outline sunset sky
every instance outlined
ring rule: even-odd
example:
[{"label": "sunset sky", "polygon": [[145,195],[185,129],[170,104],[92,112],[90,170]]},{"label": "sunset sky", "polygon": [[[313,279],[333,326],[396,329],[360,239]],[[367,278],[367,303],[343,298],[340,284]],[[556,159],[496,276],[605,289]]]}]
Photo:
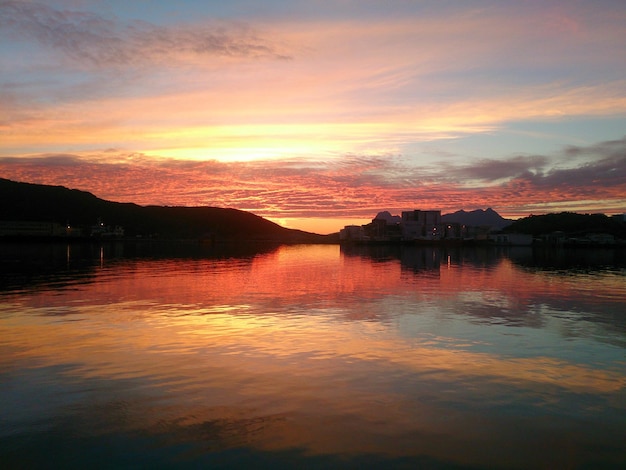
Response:
[{"label": "sunset sky", "polygon": [[88,191],[107,200],[143,204],[232,207],[252,212],[288,227],[323,233],[335,232],[348,223],[366,223],[381,210],[440,209],[442,213],[491,207],[507,218],[560,211],[626,213],[626,5],[623,0],[413,1],[409,0],[251,1],[46,0],[42,3],[0,0],[0,177],[26,182],[59,185]]}]

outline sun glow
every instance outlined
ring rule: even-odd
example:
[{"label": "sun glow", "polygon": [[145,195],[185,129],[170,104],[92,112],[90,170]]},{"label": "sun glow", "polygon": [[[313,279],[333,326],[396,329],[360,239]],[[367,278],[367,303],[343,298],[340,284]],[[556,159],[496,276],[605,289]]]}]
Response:
[{"label": "sun glow", "polygon": [[268,219],[284,227],[288,228],[297,229],[324,235],[335,233],[340,231],[344,226],[351,225],[363,225],[371,222],[371,218],[342,218],[344,217],[332,218],[313,217],[303,218],[275,217],[269,217]]},{"label": "sun glow", "polygon": [[0,2],[0,18],[8,18],[0,30],[0,62],[9,64],[0,82],[0,167],[3,177],[31,183],[59,185],[92,192],[107,200],[145,204],[229,206],[282,220],[291,227],[310,216],[318,219],[297,228],[317,227],[321,232],[338,230],[321,219],[322,215],[336,220],[375,215],[378,211],[433,207],[446,211],[492,207],[503,215],[567,209],[620,213],[624,206],[623,150],[626,101],[624,64],[615,60],[623,50],[624,15],[619,8],[563,7],[557,18],[519,2],[476,14],[472,6],[422,8],[404,1],[405,14],[369,15],[367,6],[355,1],[341,14],[299,12],[296,4],[291,15],[260,15],[235,8],[214,41],[206,41],[222,6],[206,6],[199,18],[193,2],[176,9],[194,11],[185,25],[167,16],[158,20],[135,9],[132,16],[109,17],[110,7],[95,1],[71,8],[53,0],[21,9],[13,2]]},{"label": "sun glow", "polygon": [[374,127],[380,129],[381,125],[355,123],[351,124],[318,123],[320,124],[248,124],[221,126],[183,127],[179,129],[147,133],[143,138],[147,143],[150,154],[156,157],[191,160],[246,161],[307,156],[314,156],[320,158],[339,156],[355,149],[373,149],[379,151],[388,151],[388,144],[380,144],[373,131]]}]

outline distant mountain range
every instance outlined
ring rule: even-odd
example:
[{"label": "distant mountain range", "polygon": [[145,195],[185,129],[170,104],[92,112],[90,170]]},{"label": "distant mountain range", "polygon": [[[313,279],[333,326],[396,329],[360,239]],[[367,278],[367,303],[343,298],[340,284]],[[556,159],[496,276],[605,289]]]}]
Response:
[{"label": "distant mountain range", "polygon": [[457,223],[469,226],[489,226],[493,229],[500,230],[508,226],[514,222],[513,220],[504,218],[491,208],[484,210],[480,209],[467,212],[463,210],[457,211],[453,213],[442,215],[442,221],[446,223]]},{"label": "distant mountain range", "polygon": [[402,219],[401,216],[397,215],[393,216],[389,211],[382,211],[377,214],[374,219],[377,220],[385,220],[387,224],[392,225],[401,223]]},{"label": "distant mountain range", "polygon": [[234,209],[211,207],[189,207],[141,206],[130,203],[120,203],[103,200],[88,192],[63,187],[16,182],[0,178],[0,221],[41,221],[78,226],[91,227],[100,220],[108,225],[124,226],[125,236],[136,237],[181,238],[190,239],[210,236],[219,241],[266,241],[282,243],[321,243],[334,241],[333,236],[327,236],[286,228],[248,212]]}]

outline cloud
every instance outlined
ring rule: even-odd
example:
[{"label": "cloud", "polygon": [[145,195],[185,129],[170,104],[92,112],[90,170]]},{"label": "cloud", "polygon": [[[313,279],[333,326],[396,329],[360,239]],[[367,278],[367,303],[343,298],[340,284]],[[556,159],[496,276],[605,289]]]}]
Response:
[{"label": "cloud", "polygon": [[596,159],[615,158],[624,157],[626,154],[626,136],[621,139],[606,141],[585,147],[583,146],[567,146],[564,150],[565,157],[578,157],[582,156],[587,158],[590,157]]},{"label": "cloud", "polygon": [[524,174],[533,173],[531,174],[540,173],[548,162],[548,157],[537,155],[535,156],[517,156],[502,160],[492,159],[482,159],[475,163],[466,166],[450,167],[451,173],[457,177],[462,177],[483,180],[490,182],[503,179],[509,179]]},{"label": "cloud", "polygon": [[[103,14],[57,8],[41,3],[0,1],[0,29],[11,45],[2,49],[2,60],[15,61],[15,67],[7,67],[0,90],[6,114],[0,117],[0,138],[8,149],[29,153],[115,146],[168,157],[234,159],[281,157],[296,155],[391,153],[407,153],[415,143],[497,132],[511,122],[558,119],[563,116],[621,116],[626,108],[624,68],[613,51],[624,42],[616,39],[623,23],[615,20],[596,26],[610,14],[598,11],[590,20],[573,7],[545,15],[538,9],[515,6],[481,9],[462,7],[417,11],[411,1],[403,6],[407,14],[375,18],[363,13],[336,18],[323,13],[312,20],[297,14],[264,19],[272,30],[260,34],[240,23],[206,22],[156,24],[110,17]],[[577,24],[572,32],[555,32],[550,26],[553,16],[559,25]],[[590,54],[578,52],[588,42],[597,48]],[[293,53],[298,61],[271,60]],[[357,1],[343,12],[357,8]],[[106,8],[88,1],[93,8]],[[506,177],[507,167],[498,170]]]},{"label": "cloud", "polygon": [[564,200],[585,197],[594,198],[600,192],[611,198],[626,193],[626,138],[602,142],[586,146],[566,146],[562,152],[550,155],[515,156],[507,159],[480,159],[472,163],[459,165],[449,164],[445,166],[448,181],[466,182],[468,187],[474,187],[483,182],[504,192],[511,191],[512,197],[521,197],[524,193],[531,199],[536,199],[532,192],[543,195],[544,199],[549,195],[551,200]]},{"label": "cloud", "polygon": [[589,162],[575,168],[561,169],[554,169],[543,175],[529,173],[521,177],[532,182],[535,187],[553,188],[558,188],[562,187],[573,188],[577,188],[581,193],[591,192],[598,188],[604,188],[609,191],[612,188],[622,191],[622,195],[626,194],[626,153],[619,156],[607,157],[599,161]]},{"label": "cloud", "polygon": [[[413,208],[441,209],[444,213],[458,210],[491,207],[508,216],[519,216],[531,213],[567,210],[579,210],[613,213],[623,211],[626,203],[626,139],[604,142],[584,147],[568,147],[563,153],[580,152],[594,155],[596,159],[567,168],[551,167],[551,162],[558,161],[558,155],[515,157],[504,161],[480,160],[474,165],[435,167],[413,165],[399,156],[366,156],[352,155],[334,161],[293,159],[240,162],[156,160],[145,154],[126,154],[113,150],[98,154],[73,155],[69,154],[38,155],[27,158],[5,158],[0,161],[3,176],[14,180],[59,185],[90,191],[103,199],[147,205],[151,204],[231,207],[251,211],[264,217],[357,217],[370,218],[383,209],[394,213]],[[474,184],[476,178],[487,180],[490,184]]]},{"label": "cloud", "polygon": [[94,67],[125,66],[157,62],[163,63],[172,61],[214,56],[257,58],[288,58],[276,50],[275,46],[257,36],[248,28],[231,24],[195,25],[184,28],[160,26],[144,22],[123,22],[93,13],[80,11],[58,10],[43,4],[14,1],[2,1],[0,5],[0,28],[7,37],[35,40],[42,46],[60,51],[68,58],[77,63]]}]

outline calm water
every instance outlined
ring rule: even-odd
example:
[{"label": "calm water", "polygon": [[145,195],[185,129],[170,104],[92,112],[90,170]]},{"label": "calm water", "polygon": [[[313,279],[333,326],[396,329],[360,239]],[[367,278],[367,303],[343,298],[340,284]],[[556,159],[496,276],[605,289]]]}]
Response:
[{"label": "calm water", "polygon": [[624,468],[626,464],[626,272],[623,251],[535,253],[529,249],[502,251],[379,248],[344,250],[337,246],[294,246],[269,249],[221,250],[192,246],[144,245],[0,245],[0,465],[4,468],[172,468]]}]

